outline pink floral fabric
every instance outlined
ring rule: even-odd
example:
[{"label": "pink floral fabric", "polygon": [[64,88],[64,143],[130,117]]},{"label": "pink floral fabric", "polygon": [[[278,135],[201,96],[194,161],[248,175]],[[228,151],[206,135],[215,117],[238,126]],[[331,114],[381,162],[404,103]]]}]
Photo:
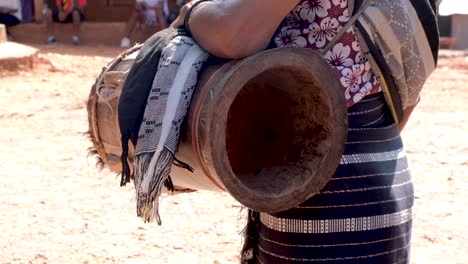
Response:
[{"label": "pink floral fabric", "polygon": [[[349,20],[351,16],[348,6],[348,0],[302,0],[290,13],[287,17],[284,24],[274,38],[276,46],[281,47],[294,46],[305,47],[315,49],[322,49],[332,40],[340,30]],[[334,68],[339,75],[348,107],[349,107],[360,101],[364,96],[382,91],[380,85],[372,70],[369,62],[364,55],[357,39],[354,29],[351,27],[324,57],[329,64]]]}]

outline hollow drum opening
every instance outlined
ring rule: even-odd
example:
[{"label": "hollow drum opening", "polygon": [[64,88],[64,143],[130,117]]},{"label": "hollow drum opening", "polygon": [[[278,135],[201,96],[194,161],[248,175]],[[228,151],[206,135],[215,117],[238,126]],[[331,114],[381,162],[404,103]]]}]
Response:
[{"label": "hollow drum opening", "polygon": [[322,90],[318,88],[319,83],[309,72],[299,68],[286,67],[272,69],[263,72],[247,82],[235,98],[228,112],[226,135],[227,154],[233,171],[243,184],[256,193],[266,197],[275,197],[284,195],[300,188],[313,177],[316,177],[315,172],[320,165],[321,160],[325,157],[330,144],[326,140],[331,128],[331,111],[330,102]]}]

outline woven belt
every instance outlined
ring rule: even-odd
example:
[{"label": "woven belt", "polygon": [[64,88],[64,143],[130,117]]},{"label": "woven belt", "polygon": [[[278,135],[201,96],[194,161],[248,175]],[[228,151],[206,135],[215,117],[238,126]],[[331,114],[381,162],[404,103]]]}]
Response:
[{"label": "woven belt", "polygon": [[412,218],[412,209],[408,209],[396,213],[364,217],[336,219],[312,220],[278,218],[266,213],[260,213],[260,220],[262,224],[269,228],[279,232],[296,233],[304,233],[308,234],[317,233],[326,233],[349,232],[364,231],[390,227],[400,225],[410,221]]}]

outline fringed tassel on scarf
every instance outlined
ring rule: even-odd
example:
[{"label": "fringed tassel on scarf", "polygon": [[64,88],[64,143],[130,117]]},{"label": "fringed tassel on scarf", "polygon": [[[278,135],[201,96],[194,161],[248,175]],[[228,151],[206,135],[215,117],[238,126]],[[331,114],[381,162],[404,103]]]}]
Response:
[{"label": "fringed tassel on scarf", "polygon": [[130,165],[128,161],[129,148],[128,145],[130,140],[126,137],[122,137],[121,141],[122,149],[121,159],[122,169],[121,180],[120,185],[121,187],[127,185],[125,184],[130,182],[131,174]]},{"label": "fringed tassel on scarf", "polygon": [[[159,198],[162,192],[162,188],[165,186],[173,190],[173,184],[169,174],[170,174],[172,164],[174,160],[174,156],[173,153],[165,148],[164,147],[158,155],[154,153],[145,153],[135,156],[135,175],[134,179],[137,192],[137,215],[145,221],[143,222],[150,222],[155,221],[161,226],[161,220],[158,208],[159,202]],[[157,161],[153,159],[157,157]]]},{"label": "fringed tassel on scarf", "polygon": [[174,163],[173,163],[175,166],[183,168],[191,172],[194,172],[194,170],[191,166],[186,163],[181,161],[175,157],[174,158]]},{"label": "fringed tassel on scarf", "polygon": [[244,240],[244,244],[241,253],[241,264],[249,264],[254,263],[254,258],[256,255],[257,248],[257,244],[259,239],[259,219],[260,213],[249,209],[248,210],[248,217],[246,226],[243,231]]}]

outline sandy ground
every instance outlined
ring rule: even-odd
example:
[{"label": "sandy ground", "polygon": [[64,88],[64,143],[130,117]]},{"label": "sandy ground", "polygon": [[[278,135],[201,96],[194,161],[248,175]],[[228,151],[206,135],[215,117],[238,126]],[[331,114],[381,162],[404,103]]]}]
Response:
[{"label": "sandy ground", "polygon": [[[95,159],[85,157],[91,144],[82,133],[87,131],[85,102],[91,86],[103,66],[122,50],[114,48],[94,47],[70,47],[58,45],[53,47],[36,46],[41,49],[39,66],[33,71],[0,73],[0,205],[0,263],[237,263],[241,242],[240,232],[244,224],[240,216],[240,205],[229,196],[223,193],[199,192],[163,198],[161,209],[164,225],[144,224],[135,216],[135,201],[132,187],[119,188],[119,178],[105,170],[100,172],[94,167]],[[425,87],[420,104],[403,134],[415,181],[417,198],[416,202],[412,254],[412,263],[468,263],[468,241],[465,237],[468,226],[467,212],[468,146],[466,139],[468,128],[468,57],[442,58],[439,68]]]}]

